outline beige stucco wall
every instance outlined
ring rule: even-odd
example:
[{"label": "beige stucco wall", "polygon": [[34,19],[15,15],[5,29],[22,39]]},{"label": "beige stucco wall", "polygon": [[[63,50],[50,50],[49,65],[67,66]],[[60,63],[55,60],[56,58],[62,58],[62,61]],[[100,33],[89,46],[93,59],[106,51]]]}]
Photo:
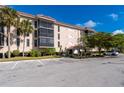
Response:
[{"label": "beige stucco wall", "polygon": [[[17,33],[16,35],[17,32],[15,27],[11,27],[11,48],[10,46],[11,50],[11,51],[19,49],[20,52],[24,51],[23,50],[23,43],[24,37],[22,36],[20,36],[20,45],[21,46],[17,47]],[[33,38],[32,40],[33,36],[33,33],[31,33],[31,35],[30,33],[28,37],[26,35],[25,44],[25,52],[30,51],[33,47]],[[0,48],[0,53],[4,53],[8,51],[8,47],[6,42],[6,38],[4,38],[4,47],[2,48]],[[27,42],[26,44],[27,39],[29,39],[30,43],[30,45],[31,46],[27,47]],[[7,35],[7,31],[6,30],[7,30],[5,26],[4,30],[5,30],[5,35]],[[34,21],[30,20],[32,23],[33,25],[34,23]],[[21,18],[21,20],[25,19],[26,18]]]},{"label": "beige stucco wall", "polygon": [[[59,52],[60,48],[59,46],[58,48],[58,40],[60,43],[60,44],[62,47],[63,52],[65,49],[66,48],[70,48],[68,47],[74,46],[78,44],[78,40],[80,37],[80,30],[75,29],[63,26],[60,26],[60,32],[58,32],[58,25],[54,25],[54,48],[57,49],[55,50]],[[23,40],[24,40],[23,36],[20,36],[21,41],[20,44],[19,48],[17,46],[17,41],[16,28],[12,27],[11,26],[12,40],[11,38],[12,43],[11,47],[11,51],[19,49],[20,51],[21,53],[23,50]],[[25,52],[30,51],[32,49],[38,49],[38,47],[34,47],[34,32],[32,33],[27,37],[26,36],[26,40],[29,39],[30,39],[30,45],[28,48],[25,41]],[[6,45],[6,41],[5,39],[5,43],[3,48],[0,48],[0,53],[4,53],[8,51],[8,46]],[[29,21],[31,21],[33,26],[34,26],[34,20],[29,19],[31,20]],[[60,40],[59,40],[58,39],[58,34],[60,34]],[[5,33],[6,31],[5,35],[7,34],[6,27],[5,29]],[[21,18],[21,20],[26,19],[28,18]]]},{"label": "beige stucco wall", "polygon": [[[74,46],[78,44],[78,41],[80,37],[80,30],[75,29],[67,27],[61,26],[60,27],[60,31],[59,33],[58,30],[58,25],[55,25],[54,28],[54,46],[58,52],[60,48],[58,46],[58,41],[60,41],[60,45],[62,46],[62,49],[64,52],[65,48],[70,48],[68,47]],[[60,33],[60,40],[58,40],[58,34]]]},{"label": "beige stucco wall", "polygon": [[54,25],[54,48],[57,50],[55,51],[59,51],[58,42],[58,25]]}]

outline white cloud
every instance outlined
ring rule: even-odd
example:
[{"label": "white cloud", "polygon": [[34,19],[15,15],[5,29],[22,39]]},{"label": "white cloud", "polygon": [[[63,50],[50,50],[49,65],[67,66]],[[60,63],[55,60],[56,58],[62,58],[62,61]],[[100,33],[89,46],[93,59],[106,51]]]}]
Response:
[{"label": "white cloud", "polygon": [[82,26],[82,24],[76,24],[76,26]]},{"label": "white cloud", "polygon": [[95,22],[91,20],[90,20],[84,23],[85,28],[86,27],[91,27],[91,28],[96,26],[97,24],[101,24],[96,22]]},{"label": "white cloud", "polygon": [[124,30],[120,29],[113,31],[113,35],[120,34],[124,34]]},{"label": "white cloud", "polygon": [[90,20],[86,22],[83,24],[81,24],[79,23],[75,25],[82,27],[81,26],[92,28],[98,25],[102,25],[103,23],[92,21],[94,20]]},{"label": "white cloud", "polygon": [[118,14],[113,13],[108,16],[112,17],[113,20],[117,21],[119,16]]}]

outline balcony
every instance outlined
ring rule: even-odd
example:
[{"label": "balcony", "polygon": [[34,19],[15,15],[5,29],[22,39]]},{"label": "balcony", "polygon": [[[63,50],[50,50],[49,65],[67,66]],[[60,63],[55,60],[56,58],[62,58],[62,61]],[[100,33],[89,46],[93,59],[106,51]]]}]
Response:
[{"label": "balcony", "polygon": [[38,38],[38,44],[39,48],[48,47],[54,47],[54,38],[48,37],[42,37]]},{"label": "balcony", "polygon": [[53,30],[54,28],[54,23],[52,22],[42,20],[38,20],[38,25],[37,23],[39,29],[40,28],[49,29]]}]

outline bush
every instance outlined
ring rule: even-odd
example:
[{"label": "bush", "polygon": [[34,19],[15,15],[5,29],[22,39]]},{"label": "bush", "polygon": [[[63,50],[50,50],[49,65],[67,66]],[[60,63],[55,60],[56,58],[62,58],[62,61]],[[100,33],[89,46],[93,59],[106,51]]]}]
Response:
[{"label": "bush", "polygon": [[14,50],[12,54],[14,56],[19,56],[20,52],[19,50]]},{"label": "bush", "polygon": [[29,53],[30,56],[33,57],[37,57],[41,56],[41,55],[40,51],[36,50],[31,50]]},{"label": "bush", "polygon": [[56,51],[55,52],[55,48],[48,48],[48,54],[50,55],[54,55]]},{"label": "bush", "polygon": [[42,48],[40,51],[43,56],[46,55],[52,55],[56,54],[55,48]]},{"label": "bush", "polygon": [[36,58],[37,57],[41,56],[41,55],[40,51],[36,50],[35,53]]},{"label": "bush", "polygon": [[[8,58],[8,50],[5,54],[5,57]],[[13,57],[13,53],[11,51],[10,53],[11,57]]]},{"label": "bush", "polygon": [[[29,52],[24,52],[24,56],[29,57],[30,56]],[[23,56],[23,52],[20,52],[19,56]]]}]

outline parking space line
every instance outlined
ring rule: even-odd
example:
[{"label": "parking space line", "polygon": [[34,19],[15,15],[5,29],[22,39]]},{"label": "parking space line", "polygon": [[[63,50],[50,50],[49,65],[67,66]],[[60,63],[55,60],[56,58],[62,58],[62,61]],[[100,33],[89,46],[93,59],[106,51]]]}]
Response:
[{"label": "parking space line", "polygon": [[12,70],[15,69],[16,65],[17,67],[18,62],[16,62],[11,68]]},{"label": "parking space line", "polygon": [[40,65],[44,66],[45,64],[39,60],[38,63],[39,61]]}]

